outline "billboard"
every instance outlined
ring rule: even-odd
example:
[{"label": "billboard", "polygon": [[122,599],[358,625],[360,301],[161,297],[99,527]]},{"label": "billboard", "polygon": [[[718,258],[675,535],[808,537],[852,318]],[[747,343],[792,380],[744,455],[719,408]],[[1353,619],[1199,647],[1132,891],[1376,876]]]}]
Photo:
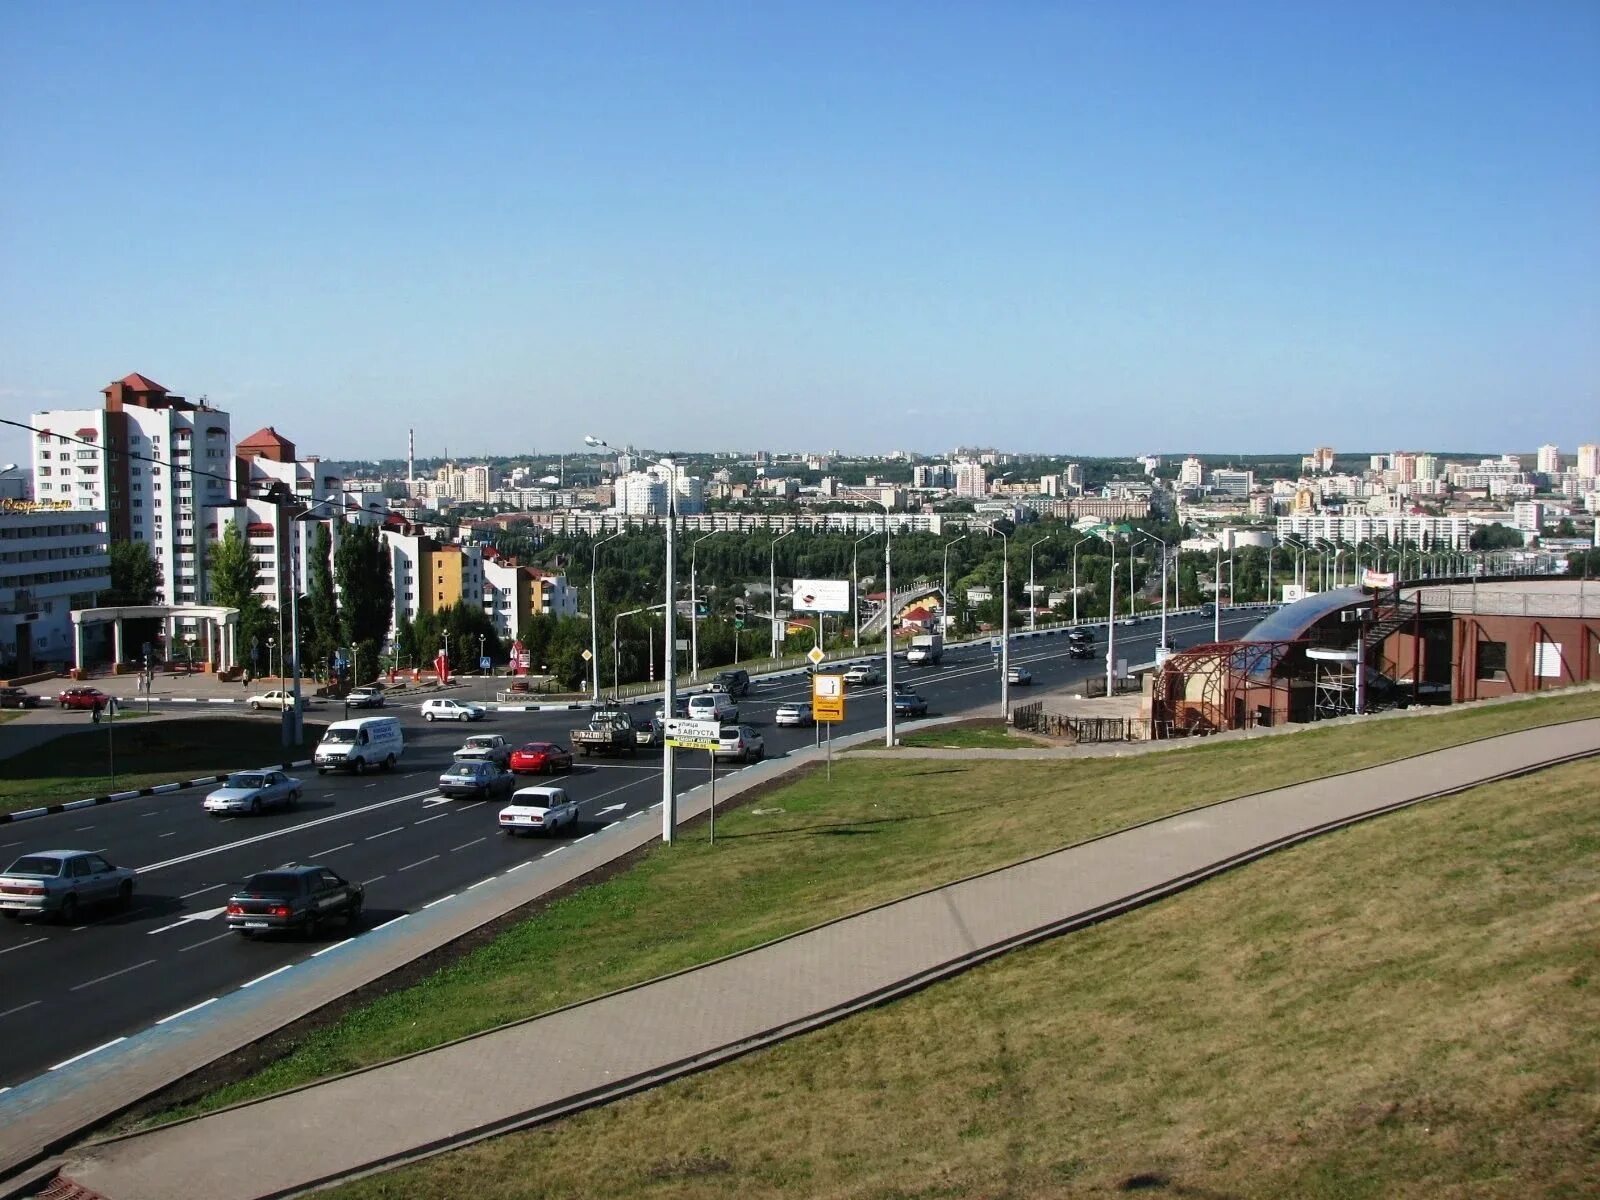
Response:
[{"label": "billboard", "polygon": [[1362,586],[1369,589],[1382,590],[1394,588],[1396,584],[1396,574],[1392,572],[1380,572],[1368,567],[1364,572]]},{"label": "billboard", "polygon": [[792,610],[796,612],[827,613],[847,613],[851,611],[848,580],[809,580],[795,579],[792,584]]}]

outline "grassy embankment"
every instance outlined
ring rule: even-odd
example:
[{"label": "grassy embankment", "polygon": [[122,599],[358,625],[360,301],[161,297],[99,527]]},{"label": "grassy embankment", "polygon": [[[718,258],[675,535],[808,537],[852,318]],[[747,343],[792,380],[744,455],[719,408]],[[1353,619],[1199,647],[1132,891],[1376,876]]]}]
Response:
[{"label": "grassy embankment", "polygon": [[[83,727],[0,760],[0,813],[188,779],[224,771],[284,761],[279,723],[247,718],[172,717],[132,720],[132,712],[118,715],[113,728],[108,721],[94,726],[86,715]],[[308,722],[304,725],[306,747],[314,746],[324,725]],[[115,788],[108,771],[114,754]],[[293,751],[293,758],[305,758],[309,751]]]},{"label": "grassy embankment", "polygon": [[424,981],[350,1012],[265,1069],[171,1115],[245,1099],[392,1057],[709,960],[862,908],[1194,805],[1371,765],[1509,730],[1600,714],[1600,694],[1586,694],[1234,743],[1214,743],[1146,757],[1034,763],[849,759],[835,764],[833,785],[815,773],[719,817],[716,846],[708,846],[703,825],[687,828],[673,849],[650,852],[632,870],[565,898]]}]

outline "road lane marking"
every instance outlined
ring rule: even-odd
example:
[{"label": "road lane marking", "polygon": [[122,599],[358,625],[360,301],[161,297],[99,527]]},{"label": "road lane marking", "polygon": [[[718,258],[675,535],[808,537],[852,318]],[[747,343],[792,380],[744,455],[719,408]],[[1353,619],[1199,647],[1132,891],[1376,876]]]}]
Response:
[{"label": "road lane marking", "polygon": [[95,825],[91,824],[75,828],[73,832],[81,832],[93,829]]},{"label": "road lane marking", "polygon": [[241,989],[252,987],[271,978],[290,970],[297,964],[289,963],[241,985]]},{"label": "road lane marking", "polygon": [[476,888],[492,882],[498,876],[491,876],[477,882],[469,886],[466,890],[472,890]]},{"label": "road lane marking", "polygon": [[141,968],[147,965],[152,965],[158,960],[152,959],[110,973],[71,987],[68,991],[75,991],[99,984]]},{"label": "road lane marking", "polygon": [[406,826],[397,827],[372,835],[367,836],[364,840],[370,841],[402,831]]},{"label": "road lane marking", "polygon": [[271,839],[284,836],[418,798],[431,793],[423,792],[389,799],[347,811],[285,827],[145,866],[137,868],[141,873],[147,873]]},{"label": "road lane marking", "polygon": [[42,1002],[34,1000],[0,1012],[0,1019],[13,1014],[20,1012],[37,1005]]},{"label": "road lane marking", "polygon": [[191,892],[182,894],[179,899],[187,899],[227,886],[225,883],[217,883]]},{"label": "road lane marking", "polygon": [[347,843],[342,845],[312,853],[312,858],[322,858],[346,849],[352,848],[355,843]]},{"label": "road lane marking", "polygon": [[399,868],[397,873],[405,871],[428,863],[437,860],[440,856],[436,854],[426,858]]},{"label": "road lane marking", "polygon": [[178,831],[171,831],[158,835],[158,837],[163,838],[176,836]]},{"label": "road lane marking", "polygon": [[353,937],[347,937],[341,941],[314,952],[311,957],[318,957],[349,944],[356,939]]},{"label": "road lane marking", "polygon": [[223,933],[193,944],[180,948],[179,952],[186,952],[190,950],[202,947],[231,936],[233,931],[230,930]]},{"label": "road lane marking", "polygon": [[213,997],[174,1013],[157,1021],[156,1025],[163,1025],[204,1008],[216,1002],[217,998]]},{"label": "road lane marking", "polygon": [[109,1048],[126,1040],[126,1037],[118,1037],[57,1064],[49,1068],[50,1072],[62,1069],[92,1055]]},{"label": "road lane marking", "polygon": [[0,954],[8,953],[47,941],[48,939],[41,937],[33,940],[9,947],[4,950],[0,950]]},{"label": "road lane marking", "polygon": [[381,875],[362,881],[364,886],[370,885],[379,881],[386,877],[386,874],[379,874]]},{"label": "road lane marking", "polygon": [[423,908],[427,909],[451,899],[455,898],[456,893],[452,893],[447,896],[441,897],[424,905]]},{"label": "road lane marking", "polygon": [[413,825],[418,825],[449,816],[451,813],[447,811],[413,822]]},{"label": "road lane marking", "polygon": [[386,928],[406,918],[409,914],[401,914],[401,915],[381,924],[373,929],[374,933],[384,928]]},{"label": "road lane marking", "polygon": [[452,848],[451,852],[457,852],[487,840],[487,835],[473,840],[456,847]]}]

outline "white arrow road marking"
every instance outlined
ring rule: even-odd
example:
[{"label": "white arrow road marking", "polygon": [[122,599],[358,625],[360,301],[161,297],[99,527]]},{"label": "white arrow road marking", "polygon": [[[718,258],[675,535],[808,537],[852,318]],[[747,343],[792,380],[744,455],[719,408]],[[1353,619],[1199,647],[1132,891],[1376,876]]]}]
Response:
[{"label": "white arrow road marking", "polygon": [[427,807],[450,804],[454,803],[453,798],[436,795],[423,801],[423,805]]},{"label": "white arrow road marking", "polygon": [[604,816],[610,813],[620,811],[626,808],[626,804],[620,803],[600,809],[595,815],[600,816]]},{"label": "white arrow road marking", "polygon": [[178,928],[190,922],[213,919],[225,913],[227,906],[221,906],[216,908],[182,916],[179,920],[167,925],[147,932],[151,935]]}]

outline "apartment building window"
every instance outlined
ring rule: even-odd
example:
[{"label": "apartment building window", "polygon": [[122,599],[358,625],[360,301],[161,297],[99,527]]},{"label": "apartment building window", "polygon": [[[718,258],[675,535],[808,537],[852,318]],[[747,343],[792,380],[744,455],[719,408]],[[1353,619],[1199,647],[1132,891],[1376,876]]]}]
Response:
[{"label": "apartment building window", "polygon": [[1504,681],[1508,678],[1507,669],[1507,643],[1498,641],[1480,640],[1477,644],[1477,663],[1476,676],[1477,680],[1493,680]]}]

